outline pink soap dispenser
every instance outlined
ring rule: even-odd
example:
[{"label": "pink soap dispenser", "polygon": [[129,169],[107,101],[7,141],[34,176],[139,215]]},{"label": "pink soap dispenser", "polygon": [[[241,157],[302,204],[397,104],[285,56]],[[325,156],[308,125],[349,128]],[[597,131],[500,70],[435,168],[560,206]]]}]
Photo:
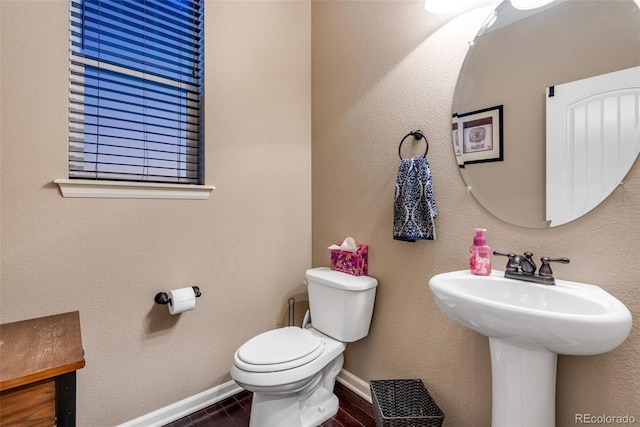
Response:
[{"label": "pink soap dispenser", "polygon": [[487,229],[479,228],[475,228],[475,235],[473,244],[470,247],[470,270],[473,274],[485,276],[491,274],[491,248],[486,243],[486,238],[484,234]]}]

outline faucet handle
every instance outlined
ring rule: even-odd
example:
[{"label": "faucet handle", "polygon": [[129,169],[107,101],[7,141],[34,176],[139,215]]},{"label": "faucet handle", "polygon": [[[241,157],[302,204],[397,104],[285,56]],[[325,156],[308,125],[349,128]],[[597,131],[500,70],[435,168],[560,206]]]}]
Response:
[{"label": "faucet handle", "polygon": [[506,265],[505,270],[515,272],[519,271],[518,270],[518,265],[514,262],[517,255],[514,253],[507,253],[509,254],[498,252],[500,251],[493,251],[494,256],[495,255],[508,257],[508,260]]},{"label": "faucet handle", "polygon": [[540,266],[539,273],[540,276],[553,276],[552,270],[550,266],[550,262],[554,262],[566,264],[570,262],[569,258],[564,257],[562,258],[556,258],[542,257],[541,259],[542,265]]}]

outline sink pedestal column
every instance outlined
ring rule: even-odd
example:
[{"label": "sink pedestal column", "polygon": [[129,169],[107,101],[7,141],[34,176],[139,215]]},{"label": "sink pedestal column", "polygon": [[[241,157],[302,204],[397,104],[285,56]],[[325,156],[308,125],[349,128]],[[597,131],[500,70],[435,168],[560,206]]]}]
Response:
[{"label": "sink pedestal column", "polygon": [[555,400],[556,378],[557,354],[542,350],[535,350],[518,347],[496,338],[490,338],[490,345],[492,369],[492,427],[537,427],[542,426],[551,427],[555,426]]}]

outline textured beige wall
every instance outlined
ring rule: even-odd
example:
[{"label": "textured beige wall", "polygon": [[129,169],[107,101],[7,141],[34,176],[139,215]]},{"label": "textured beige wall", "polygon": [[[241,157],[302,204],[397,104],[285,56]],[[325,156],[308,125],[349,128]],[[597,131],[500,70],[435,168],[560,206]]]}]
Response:
[{"label": "textured beige wall", "polygon": [[[347,347],[345,368],[365,380],[403,377],[422,378],[446,414],[447,426],[490,426],[491,384],[488,339],[451,321],[438,309],[428,288],[428,278],[440,272],[468,268],[468,250],[475,226],[487,227],[490,244],[497,250],[522,252],[529,249],[537,255],[569,256],[572,264],[555,266],[557,277],[599,284],[625,303],[637,320],[640,315],[640,259],[637,250],[640,233],[640,165],[637,161],[621,187],[597,209],[571,224],[552,229],[534,230],[511,226],[488,214],[464,188],[451,146],[449,129],[452,99],[458,73],[470,39],[489,11],[474,11],[456,16],[427,16],[420,1],[312,1],[313,100],[313,265],[328,264],[327,245],[347,235],[370,245],[370,275],[380,279],[370,336]],[[603,355],[584,357],[558,357],[557,426],[573,426],[575,413],[634,415],[640,421],[640,332],[636,322],[629,338],[620,348]],[[392,200],[398,164],[398,143],[405,134],[420,127],[430,140],[429,154],[439,212],[436,241],[409,243],[392,240]],[[423,146],[416,143],[414,153],[421,153]],[[502,269],[502,259],[495,266]]]},{"label": "textured beige wall", "polygon": [[[300,285],[311,262],[311,101],[310,2],[208,1],[206,28],[206,183],[218,187],[206,201],[63,199],[51,180],[67,177],[67,0],[0,1],[1,37],[1,157],[1,319],[2,323],[75,310],[80,310],[86,365],[78,374],[78,426],[108,426],[127,421],[230,380],[228,373],[235,350],[248,338],[275,326],[288,294]],[[203,293],[195,310],[175,317],[152,301],[156,292],[198,283]]]}]

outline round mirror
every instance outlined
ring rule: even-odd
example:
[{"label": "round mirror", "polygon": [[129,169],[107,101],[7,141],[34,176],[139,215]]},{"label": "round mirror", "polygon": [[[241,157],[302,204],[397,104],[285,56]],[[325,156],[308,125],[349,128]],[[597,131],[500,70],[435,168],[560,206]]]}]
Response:
[{"label": "round mirror", "polygon": [[[453,144],[462,176],[478,201],[495,216],[511,224],[531,228],[542,228],[557,225],[547,217],[547,148],[547,103],[556,86],[640,66],[640,9],[634,0],[606,1],[569,1],[557,0],[542,8],[531,10],[518,10],[504,0],[487,20],[471,43],[460,73],[453,100]],[[624,152],[635,152],[631,163],[618,171],[620,182],[637,157],[640,134],[640,96],[635,95],[634,111],[625,110],[635,123],[634,133],[618,139],[621,144],[636,144]],[[595,206],[590,206],[562,223],[573,220]],[[601,196],[599,202],[607,197],[608,193]],[[590,180],[598,174],[590,173]],[[635,75],[640,81],[640,71]]]}]

